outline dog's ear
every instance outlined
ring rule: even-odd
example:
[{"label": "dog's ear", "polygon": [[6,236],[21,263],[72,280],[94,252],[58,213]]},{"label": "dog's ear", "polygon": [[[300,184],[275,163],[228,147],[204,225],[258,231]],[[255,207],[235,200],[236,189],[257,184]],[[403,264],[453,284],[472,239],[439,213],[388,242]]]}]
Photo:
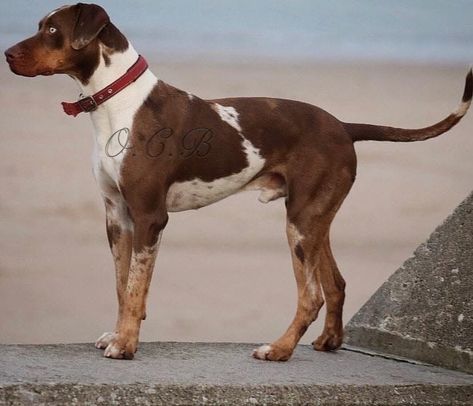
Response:
[{"label": "dog's ear", "polygon": [[79,50],[86,46],[98,36],[101,31],[110,21],[109,16],[103,8],[94,4],[88,4],[78,3],[76,6],[76,22],[73,29],[71,45],[74,50]]}]

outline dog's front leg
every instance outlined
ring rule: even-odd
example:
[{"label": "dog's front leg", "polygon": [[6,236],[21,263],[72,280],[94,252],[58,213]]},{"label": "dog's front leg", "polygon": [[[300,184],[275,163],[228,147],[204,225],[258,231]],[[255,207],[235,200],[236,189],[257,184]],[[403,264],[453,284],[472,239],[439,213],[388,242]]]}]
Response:
[{"label": "dog's front leg", "polygon": [[129,216],[126,204],[121,197],[115,197],[113,200],[109,198],[104,198],[106,213],[106,225],[107,235],[115,266],[116,280],[116,287],[118,302],[118,315],[115,330],[111,332],[105,332],[98,338],[95,344],[96,348],[105,349],[116,336],[122,315],[124,306],[124,299],[128,278],[132,249],[132,231],[133,227],[131,219]]},{"label": "dog's front leg", "polygon": [[167,222],[167,212],[147,214],[140,213],[133,215],[133,237],[132,250],[127,283],[124,291],[122,309],[120,314],[116,336],[111,340],[104,353],[105,357],[120,359],[132,359],[137,348],[140,326],[145,314],[146,299],[162,232]]}]

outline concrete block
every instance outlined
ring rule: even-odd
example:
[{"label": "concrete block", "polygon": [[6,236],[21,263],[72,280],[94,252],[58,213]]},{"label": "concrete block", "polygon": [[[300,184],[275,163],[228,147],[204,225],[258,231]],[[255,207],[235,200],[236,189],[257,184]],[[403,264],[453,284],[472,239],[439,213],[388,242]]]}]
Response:
[{"label": "concrete block", "polygon": [[347,324],[345,342],[351,345],[366,348],[384,353],[397,355],[471,373],[473,373],[473,193],[433,232],[427,241],[419,246],[411,257],[392,275]]}]

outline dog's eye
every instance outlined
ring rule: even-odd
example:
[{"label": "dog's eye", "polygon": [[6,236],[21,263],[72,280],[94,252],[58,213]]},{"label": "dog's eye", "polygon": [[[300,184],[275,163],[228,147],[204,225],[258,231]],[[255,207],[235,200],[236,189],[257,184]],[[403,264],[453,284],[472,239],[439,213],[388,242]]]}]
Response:
[{"label": "dog's eye", "polygon": [[56,28],[51,26],[50,28],[49,26],[48,32],[49,34],[53,34],[57,32],[57,29]]}]

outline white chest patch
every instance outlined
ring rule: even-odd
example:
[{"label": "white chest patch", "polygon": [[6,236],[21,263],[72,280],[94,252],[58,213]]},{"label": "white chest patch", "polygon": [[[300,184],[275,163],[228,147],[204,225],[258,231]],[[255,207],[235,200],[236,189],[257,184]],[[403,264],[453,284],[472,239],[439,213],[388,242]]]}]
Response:
[{"label": "white chest patch", "polygon": [[260,155],[260,151],[247,139],[243,136],[241,127],[238,120],[239,115],[235,108],[215,104],[211,106],[219,115],[221,119],[236,130],[237,130],[242,140],[242,148],[246,156],[248,165],[239,172],[225,177],[216,179],[210,182],[205,182],[198,178],[188,181],[175,183],[171,185],[167,194],[166,203],[168,211],[173,212],[195,209],[206,206],[222,199],[238,191],[242,188],[264,167],[265,159]]},{"label": "white chest patch", "polygon": [[[120,170],[123,159],[126,153],[133,123],[134,116],[156,84],[158,80],[148,69],[134,82],[99,107],[91,115],[96,134],[93,157],[94,165],[94,173],[103,194],[107,196],[110,189],[116,189],[119,182]],[[131,45],[124,53],[116,53],[109,55],[111,63],[107,66],[102,56],[100,62],[90,81],[88,86],[82,89],[84,94],[91,95],[112,82],[125,73],[126,69],[136,62],[138,55]]]}]

